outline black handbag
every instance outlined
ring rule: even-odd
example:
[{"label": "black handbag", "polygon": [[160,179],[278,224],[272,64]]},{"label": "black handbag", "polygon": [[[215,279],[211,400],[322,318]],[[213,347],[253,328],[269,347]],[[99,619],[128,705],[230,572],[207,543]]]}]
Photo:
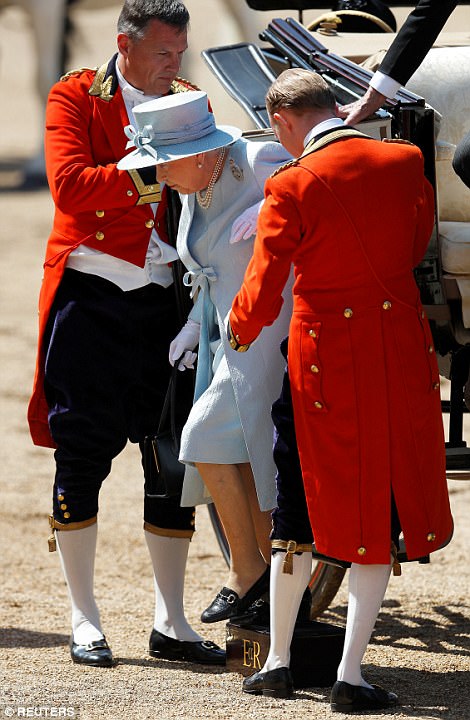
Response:
[{"label": "black handbag", "polygon": [[145,436],[143,450],[144,488],[146,497],[151,498],[167,499],[180,495],[183,483],[185,468],[184,464],[178,461],[182,425],[177,425],[175,420],[176,396],[176,385],[179,360],[173,367],[159,422],[156,434]]},{"label": "black handbag", "polygon": [[[144,474],[144,490],[147,498],[167,499],[177,497],[181,494],[185,469],[185,465],[178,460],[182,428],[192,406],[194,386],[194,380],[189,370],[182,372],[178,371],[179,359],[174,364],[156,433],[145,437],[143,442],[142,459]],[[183,326],[193,305],[188,289],[184,285],[182,280],[185,269],[181,261],[177,259],[172,262],[173,285],[175,292],[175,303],[179,325]],[[165,186],[167,206],[166,218],[169,243],[175,248],[181,205],[178,193]],[[176,412],[176,390],[177,376],[180,390],[178,401],[178,412]]]}]

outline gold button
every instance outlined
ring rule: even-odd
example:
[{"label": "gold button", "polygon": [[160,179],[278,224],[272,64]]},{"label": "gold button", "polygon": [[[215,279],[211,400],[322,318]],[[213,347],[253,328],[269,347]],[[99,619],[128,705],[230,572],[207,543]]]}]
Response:
[{"label": "gold button", "polygon": [[96,214],[96,216],[100,218],[104,216],[104,210],[97,210],[95,214]]},{"label": "gold button", "polygon": [[317,333],[312,329],[309,331],[309,335],[314,338],[318,337],[317,336]]},{"label": "gold button", "polygon": [[427,535],[427,541],[431,542],[435,541],[436,537],[435,533],[432,532]]},{"label": "gold button", "polygon": [[314,365],[311,365],[311,369],[310,367],[312,373],[319,373],[319,369],[318,366]]},{"label": "gold button", "polygon": [[359,547],[357,551],[358,555],[363,556],[366,554],[366,548],[362,546],[360,547]]},{"label": "gold button", "polygon": [[67,505],[63,503],[60,505],[60,509],[64,511],[65,510],[67,510]]},{"label": "gold button", "polygon": [[425,317],[425,313],[423,309],[421,312],[421,318],[424,319]]},{"label": "gold button", "polygon": [[238,334],[236,336],[235,334],[235,338],[237,342],[240,342],[240,337]]},{"label": "gold button", "polygon": [[63,501],[65,499],[63,495],[61,494],[59,495],[58,496],[58,501]]},{"label": "gold button", "polygon": [[101,231],[97,231],[95,235],[96,239],[99,241],[103,240],[104,238],[104,233]]},{"label": "gold button", "polygon": [[353,313],[353,310],[350,308],[346,308],[344,311],[344,317],[348,319],[352,317]]},{"label": "gold button", "polygon": [[129,197],[133,196],[133,192],[132,190],[129,190],[128,189],[127,194]]},{"label": "gold button", "polygon": [[438,390],[440,387],[440,382],[438,381],[433,384],[433,388],[434,390]]},{"label": "gold button", "polygon": [[314,402],[314,407],[318,409],[322,409],[323,408],[323,404],[321,402],[317,401]]},{"label": "gold button", "polygon": [[428,348],[428,351],[431,355],[434,351],[434,349],[432,345],[431,344]]},{"label": "gold button", "polygon": [[154,185],[148,185],[147,187],[149,192],[154,192],[155,190],[155,189]]},{"label": "gold button", "polygon": [[384,310],[390,310],[392,306],[391,302],[387,300],[383,302],[383,306],[382,306]]},{"label": "gold button", "polygon": [[145,226],[148,228],[153,228],[154,226],[154,220],[152,219],[145,221]]},{"label": "gold button", "polygon": [[70,519],[70,513],[68,512],[64,512],[64,518],[68,519],[69,517]]}]

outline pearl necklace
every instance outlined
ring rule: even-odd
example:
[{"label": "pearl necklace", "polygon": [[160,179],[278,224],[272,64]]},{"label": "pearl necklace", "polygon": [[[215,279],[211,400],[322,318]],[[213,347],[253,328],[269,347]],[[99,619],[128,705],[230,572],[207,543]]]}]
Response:
[{"label": "pearl necklace", "polygon": [[201,208],[205,209],[209,208],[211,204],[214,186],[220,176],[227,152],[227,148],[225,146],[219,153],[214,169],[204,194],[203,196],[201,191],[196,191],[196,198],[198,203]]}]

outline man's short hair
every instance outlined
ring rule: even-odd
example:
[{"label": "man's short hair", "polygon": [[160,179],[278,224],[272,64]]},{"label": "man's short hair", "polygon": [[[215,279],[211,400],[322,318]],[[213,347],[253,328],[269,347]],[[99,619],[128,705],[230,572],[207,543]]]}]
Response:
[{"label": "man's short hair", "polygon": [[172,26],[176,29],[183,31],[187,28],[190,18],[188,10],[183,3],[178,0],[125,0],[118,19],[117,26],[118,33],[124,33],[133,39],[141,39],[144,35],[148,24],[154,19]]},{"label": "man's short hair", "polygon": [[300,114],[310,110],[328,109],[334,112],[336,104],[334,93],[322,76],[315,72],[299,68],[292,68],[282,72],[272,84],[266,95],[266,107],[270,115],[282,109],[288,109]]}]

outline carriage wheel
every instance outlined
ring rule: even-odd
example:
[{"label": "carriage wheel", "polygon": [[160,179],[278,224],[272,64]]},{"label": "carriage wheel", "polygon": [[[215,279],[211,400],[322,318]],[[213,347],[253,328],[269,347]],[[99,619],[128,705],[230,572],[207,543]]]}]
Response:
[{"label": "carriage wheel", "polygon": [[[327,609],[341,586],[346,570],[343,568],[317,561],[313,566],[312,573],[309,584],[312,596],[312,601],[310,617],[313,619]],[[215,508],[214,502],[208,505],[208,510],[213,529],[218,543],[225,561],[229,565],[230,557],[230,553],[227,540],[219,517]]]}]

